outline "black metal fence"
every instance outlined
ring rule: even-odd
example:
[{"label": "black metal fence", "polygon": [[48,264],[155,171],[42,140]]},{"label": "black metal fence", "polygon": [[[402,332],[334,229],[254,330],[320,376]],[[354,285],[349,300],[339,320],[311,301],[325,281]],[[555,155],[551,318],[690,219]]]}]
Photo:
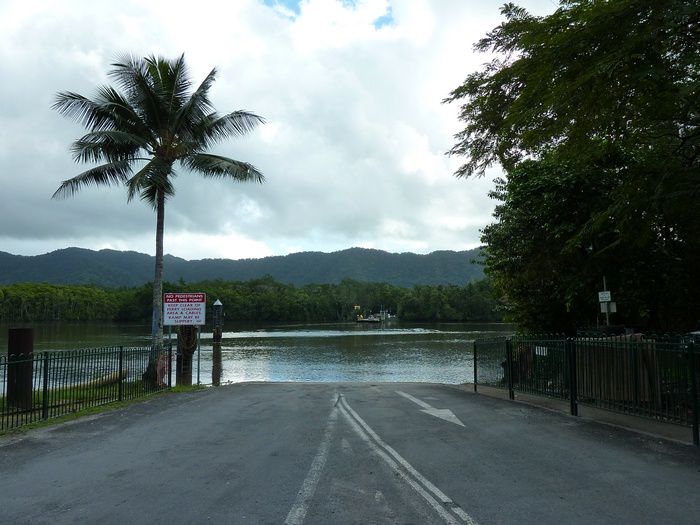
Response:
[{"label": "black metal fence", "polygon": [[696,355],[696,343],[691,340],[659,340],[634,338],[626,336],[602,338],[591,337],[567,338],[560,336],[534,336],[478,340],[474,344],[474,389],[481,385],[507,389],[512,400],[516,392],[569,400],[571,413],[577,416],[579,404],[691,427],[694,445],[700,444],[698,407],[700,403],[698,383],[700,360]]},{"label": "black metal fence", "polygon": [[[135,348],[114,347],[94,349],[36,353],[27,355],[0,356],[0,430],[12,429],[33,422],[61,416],[87,408],[144,396],[168,388],[171,383],[171,369],[172,355],[167,353],[154,355],[151,348]],[[143,375],[149,365],[149,359],[153,361],[154,380],[144,381]]]}]

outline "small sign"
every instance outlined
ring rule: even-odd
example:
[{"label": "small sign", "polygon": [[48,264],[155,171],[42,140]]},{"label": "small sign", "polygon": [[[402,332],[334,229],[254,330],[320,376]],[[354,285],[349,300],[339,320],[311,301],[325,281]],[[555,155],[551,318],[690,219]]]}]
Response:
[{"label": "small sign", "polygon": [[611,292],[609,291],[599,291],[598,295],[599,297],[599,302],[610,302],[611,300]]},{"label": "small sign", "polygon": [[602,302],[601,301],[600,306],[601,313],[616,313],[617,311],[616,306],[616,302]]},{"label": "small sign", "polygon": [[163,323],[165,326],[174,325],[186,325],[201,326],[205,325],[206,293],[165,293],[163,296]]}]

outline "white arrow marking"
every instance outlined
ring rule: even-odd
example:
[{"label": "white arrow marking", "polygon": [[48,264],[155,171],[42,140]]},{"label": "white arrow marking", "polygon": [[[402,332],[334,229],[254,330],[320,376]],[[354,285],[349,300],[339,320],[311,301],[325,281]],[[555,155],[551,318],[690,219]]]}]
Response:
[{"label": "white arrow marking", "polygon": [[455,416],[451,410],[447,409],[440,409],[434,408],[427,403],[409,394],[397,390],[396,393],[412,401],[421,407],[423,412],[428,414],[458,425],[464,427],[465,425]]}]

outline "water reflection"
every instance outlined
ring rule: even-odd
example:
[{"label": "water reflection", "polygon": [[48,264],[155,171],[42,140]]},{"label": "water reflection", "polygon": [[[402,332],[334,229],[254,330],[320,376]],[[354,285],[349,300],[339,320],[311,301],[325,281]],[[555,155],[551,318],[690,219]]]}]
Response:
[{"label": "water reflection", "polygon": [[[469,380],[473,376],[471,343],[474,338],[503,333],[511,328],[506,326],[491,326],[488,333],[468,325],[449,325],[448,330],[424,327],[412,327],[380,330],[334,329],[269,330],[225,332],[222,346],[223,365],[222,382],[259,381],[298,381],[303,382],[348,381],[430,382],[459,383]],[[204,345],[202,366],[207,366],[206,349]]]},{"label": "water reflection", "polygon": [[[225,326],[220,349],[214,348],[210,328],[202,332],[201,365],[200,375],[203,382],[282,381],[319,382],[340,381],[376,381],[461,383],[469,380],[473,376],[471,342],[478,337],[488,337],[512,331],[509,325],[441,324],[403,325],[376,328],[351,324],[331,325],[282,325],[262,327]],[[35,351],[108,346],[143,346],[149,343],[149,327],[141,325],[87,324],[68,325],[56,323],[35,326]],[[7,327],[0,334],[3,338],[0,352],[7,353]]]},{"label": "water reflection", "polygon": [[53,323],[14,323],[10,325],[0,324],[0,350],[3,354],[7,352],[7,346],[8,328],[25,327],[31,327],[34,331],[34,351],[44,351],[119,346],[144,346],[149,344],[150,336],[150,326],[135,324],[89,323],[68,323],[57,322]]}]

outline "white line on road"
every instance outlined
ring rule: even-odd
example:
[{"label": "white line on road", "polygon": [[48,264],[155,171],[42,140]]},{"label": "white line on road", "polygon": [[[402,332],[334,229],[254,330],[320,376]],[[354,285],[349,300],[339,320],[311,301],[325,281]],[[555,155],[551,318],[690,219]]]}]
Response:
[{"label": "white line on road", "polygon": [[451,525],[459,525],[460,523],[449,511],[453,513],[464,523],[471,525],[477,525],[475,520],[432,483],[421,474],[397,452],[380,438],[358,414],[350,406],[341,394],[340,403],[341,412],[358,435],[402,478],[442,517],[445,522]]},{"label": "white line on road", "polygon": [[285,525],[301,525],[304,521],[311,500],[314,495],[323,469],[328,457],[331,442],[336,425],[338,412],[337,403],[334,396],[335,404],[329,415],[323,437],[308,473],[298,493],[294,504],[290,510],[285,520]]},{"label": "white line on road", "polygon": [[405,393],[401,391],[396,391],[396,393],[412,401],[417,404],[422,408],[425,409],[429,409],[433,408],[432,406],[425,402],[409,394]]},{"label": "white line on road", "polygon": [[411,395],[401,391],[396,391],[396,393],[410,400],[418,405],[423,409],[422,412],[455,424],[463,427],[465,426],[450,409],[438,409],[433,407],[427,403]]}]

